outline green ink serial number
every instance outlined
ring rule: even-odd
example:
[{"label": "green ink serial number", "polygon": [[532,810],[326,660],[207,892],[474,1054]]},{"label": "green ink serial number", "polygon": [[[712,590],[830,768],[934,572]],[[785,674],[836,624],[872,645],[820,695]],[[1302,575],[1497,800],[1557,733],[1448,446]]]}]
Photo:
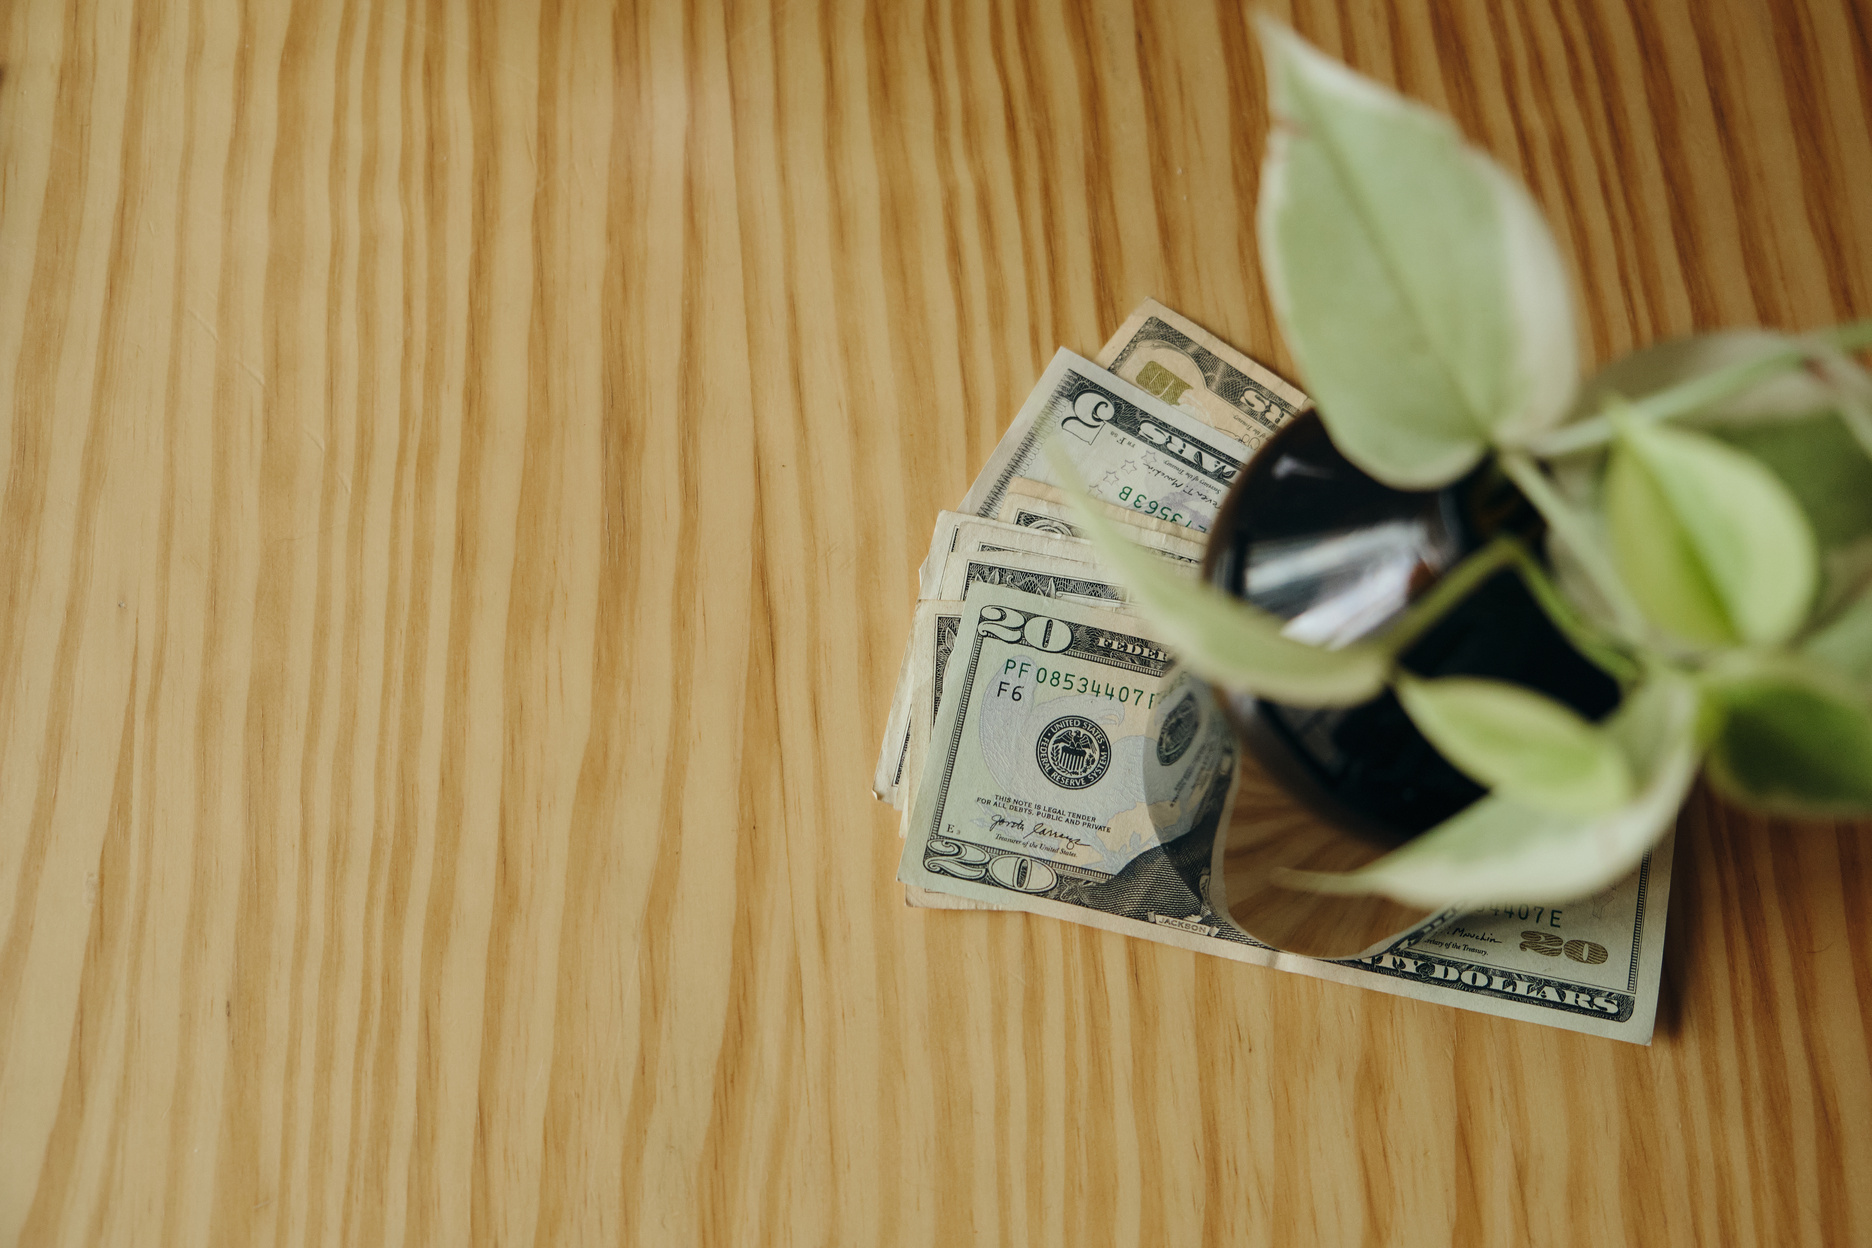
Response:
[{"label": "green ink serial number", "polygon": [[1148,516],[1161,519],[1203,532],[1207,531],[1206,527],[1195,523],[1187,516],[1129,486],[1125,486],[1117,492],[1119,501]]}]

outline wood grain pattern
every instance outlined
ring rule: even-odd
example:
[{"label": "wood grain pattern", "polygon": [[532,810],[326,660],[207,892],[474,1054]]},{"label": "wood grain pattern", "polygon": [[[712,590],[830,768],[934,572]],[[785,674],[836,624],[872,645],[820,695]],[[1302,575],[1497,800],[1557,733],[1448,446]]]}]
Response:
[{"label": "wood grain pattern", "polygon": [[[693,3],[17,0],[0,14],[0,1244],[1872,1243],[1872,832],[1862,825],[1786,826],[1695,800],[1680,839],[1659,1039],[1648,1051],[1247,968],[1023,916],[905,912],[894,887],[895,821],[865,791],[930,522],[962,492],[1056,344],[1092,350],[1138,298],[1153,294],[1289,372],[1261,285],[1250,221],[1266,115],[1247,12],[1232,0],[979,4],[748,0]],[[1570,254],[1591,356],[1722,323],[1807,327],[1872,312],[1872,16],[1828,0],[1320,3],[1292,13],[1308,37],[1442,109],[1528,179]]]}]

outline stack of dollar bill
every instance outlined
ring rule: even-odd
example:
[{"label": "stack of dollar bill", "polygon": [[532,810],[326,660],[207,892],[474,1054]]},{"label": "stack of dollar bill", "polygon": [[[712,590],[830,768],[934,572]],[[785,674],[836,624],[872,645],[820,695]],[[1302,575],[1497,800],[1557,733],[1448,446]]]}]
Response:
[{"label": "stack of dollar bill", "polygon": [[1307,402],[1298,390],[1180,315],[1147,300],[1092,360],[1059,350],[957,510],[941,513],[918,579],[919,597],[873,781],[876,795],[901,810],[901,879],[912,907],[1023,910],[1242,961],[1489,1013],[1648,1044],[1655,1014],[1672,843],[1668,837],[1625,882],[1593,898],[1556,906],[1504,906],[1472,910],[1356,959],[1325,961],[1279,952],[1256,941],[1227,920],[1219,864],[1228,780],[1236,763],[1234,738],[1211,697],[1173,662],[1077,527],[1055,464],[1064,459],[1102,510],[1169,565],[1197,576],[1208,529],[1232,481],[1252,452]]}]

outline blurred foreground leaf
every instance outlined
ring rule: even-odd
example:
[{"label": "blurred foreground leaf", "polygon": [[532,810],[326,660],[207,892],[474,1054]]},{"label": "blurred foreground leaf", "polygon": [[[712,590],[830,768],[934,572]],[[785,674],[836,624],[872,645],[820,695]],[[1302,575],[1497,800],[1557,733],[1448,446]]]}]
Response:
[{"label": "blurred foreground leaf", "polygon": [[1613,811],[1591,816],[1571,815],[1537,807],[1501,794],[1490,795],[1362,869],[1347,873],[1287,872],[1289,886],[1331,893],[1380,893],[1409,904],[1427,906],[1489,902],[1548,902],[1590,895],[1624,877],[1671,824],[1697,770],[1696,730],[1701,696],[1687,676],[1661,670],[1632,692],[1604,727],[1621,749],[1638,786],[1630,800]]},{"label": "blurred foreground leaf", "polygon": [[1852,815],[1872,813],[1872,711],[1863,700],[1835,693],[1808,675],[1791,673],[1757,675],[1720,686],[1717,693],[1724,719],[1709,756],[1710,777],[1730,795],[1755,807],[1808,815]]},{"label": "blurred foreground leaf", "polygon": [[1863,593],[1803,643],[1801,651],[1806,657],[1823,663],[1857,683],[1862,694],[1872,690],[1872,590]]},{"label": "blurred foreground leaf", "polygon": [[1400,676],[1395,691],[1414,723],[1445,758],[1472,778],[1502,796],[1561,813],[1589,816],[1613,810],[1630,800],[1633,787],[1630,766],[1612,736],[1559,703],[1522,686],[1491,680],[1461,677],[1424,680]]},{"label": "blurred foreground leaf", "polygon": [[1525,190],[1480,152],[1465,145],[1451,122],[1330,60],[1279,24],[1264,19],[1258,24],[1270,74],[1276,122],[1262,176],[1257,222],[1270,293],[1309,389],[1337,448],[1369,475],[1400,488],[1433,488],[1457,479],[1478,461],[1491,443],[1513,444],[1561,419],[1576,383],[1578,366],[1567,276],[1551,234]]},{"label": "blurred foreground leaf", "polygon": [[1621,578],[1646,614],[1665,631],[1695,645],[1774,644],[1787,639],[1806,618],[1818,579],[1817,554],[1811,529],[1791,494],[1762,463],[1705,435],[1634,423],[1627,423],[1612,451],[1605,489],[1605,514]]},{"label": "blurred foreground leaf", "polygon": [[1364,643],[1330,650],[1283,636],[1283,621],[1202,582],[1175,575],[1156,556],[1122,537],[1118,526],[1089,504],[1080,490],[1070,494],[1083,528],[1153,626],[1153,635],[1172,649],[1180,661],[1206,679],[1230,688],[1247,690],[1272,699],[1314,706],[1354,705],[1383,691],[1392,666],[1388,652]]}]

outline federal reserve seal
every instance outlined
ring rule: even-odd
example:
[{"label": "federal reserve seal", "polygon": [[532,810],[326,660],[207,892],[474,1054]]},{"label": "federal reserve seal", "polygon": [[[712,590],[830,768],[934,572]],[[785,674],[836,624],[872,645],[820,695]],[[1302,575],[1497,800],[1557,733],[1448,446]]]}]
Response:
[{"label": "federal reserve seal", "polygon": [[1108,737],[1096,722],[1083,716],[1069,715],[1052,721],[1039,735],[1036,750],[1037,762],[1044,776],[1057,786],[1071,790],[1084,789],[1094,784],[1106,773],[1113,755]]},{"label": "federal reserve seal", "polygon": [[1166,715],[1156,743],[1156,754],[1160,765],[1169,766],[1177,762],[1187,751],[1194,740],[1200,721],[1200,715],[1194,694],[1186,694]]},{"label": "federal reserve seal", "polygon": [[1077,538],[1081,535],[1065,522],[1055,518],[1038,516],[1034,513],[1022,511],[1015,522],[1037,532],[1049,533],[1070,538]]}]

